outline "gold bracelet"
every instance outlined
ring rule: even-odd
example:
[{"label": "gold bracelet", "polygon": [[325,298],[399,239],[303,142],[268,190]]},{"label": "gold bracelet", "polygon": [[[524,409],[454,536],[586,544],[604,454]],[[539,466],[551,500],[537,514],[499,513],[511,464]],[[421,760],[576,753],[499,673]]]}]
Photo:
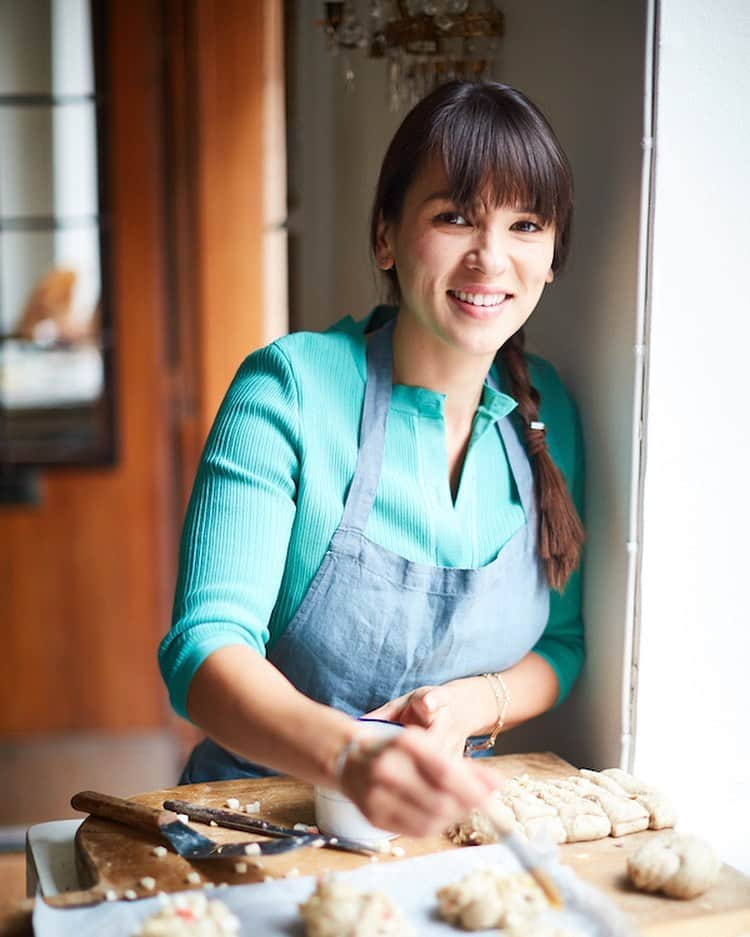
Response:
[{"label": "gold bracelet", "polygon": [[497,704],[497,721],[488,739],[481,743],[467,742],[465,748],[465,754],[471,754],[472,752],[488,750],[494,746],[497,737],[504,725],[507,710],[511,697],[506,685],[500,673],[483,673],[481,676],[487,679],[494,693]]},{"label": "gold bracelet", "polygon": [[[498,707],[498,716],[497,721],[488,741],[487,748],[493,747],[497,737],[504,725],[506,713],[511,698],[506,685],[500,673],[495,672],[483,674],[493,687]],[[493,678],[497,684],[493,686]]]}]

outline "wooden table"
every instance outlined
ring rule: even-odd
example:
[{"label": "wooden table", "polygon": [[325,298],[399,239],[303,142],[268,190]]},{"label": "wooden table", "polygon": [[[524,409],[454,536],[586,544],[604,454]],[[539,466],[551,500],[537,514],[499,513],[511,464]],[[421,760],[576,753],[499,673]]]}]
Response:
[{"label": "wooden table", "polygon": [[[79,868],[87,889],[50,898],[50,903],[61,907],[101,902],[106,891],[132,889],[142,896],[152,895],[138,883],[146,875],[156,879],[156,889],[171,892],[198,886],[188,884],[187,873],[198,871],[202,882],[245,884],[288,875],[295,868],[301,876],[356,868],[370,861],[368,857],[327,849],[303,849],[272,857],[264,857],[258,868],[248,860],[246,872],[237,873],[234,860],[212,860],[191,863],[170,851],[163,859],[153,856],[154,838],[111,822],[91,817],[80,826],[77,837]],[[698,898],[685,902],[637,892],[628,885],[625,873],[626,857],[657,833],[646,831],[628,836],[561,846],[561,860],[572,867],[580,876],[603,890],[623,909],[645,937],[738,937],[750,933],[750,879],[726,865],[716,886]],[[141,794],[132,798],[139,802],[159,807],[166,798],[182,799],[220,808],[230,796],[244,803],[260,800],[260,817],[284,825],[314,822],[311,786],[293,778],[278,778],[232,781],[193,785]],[[503,755],[486,761],[499,767],[507,777],[526,773],[541,779],[570,776],[577,770],[553,754]],[[398,838],[407,858],[457,848],[442,836],[419,838]],[[251,835],[195,823],[195,828],[219,842],[252,839]],[[24,931],[21,912],[14,933],[31,933],[29,925]],[[399,862],[399,858],[382,856],[380,862]],[[0,914],[0,934],[4,920]]]}]

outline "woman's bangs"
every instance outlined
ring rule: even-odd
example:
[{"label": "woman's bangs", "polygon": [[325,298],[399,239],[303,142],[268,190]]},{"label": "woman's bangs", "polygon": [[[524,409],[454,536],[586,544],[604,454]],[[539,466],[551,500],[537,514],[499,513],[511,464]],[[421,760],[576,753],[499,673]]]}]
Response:
[{"label": "woman's bangs", "polygon": [[561,224],[567,198],[564,193],[566,174],[555,153],[550,151],[549,142],[527,115],[501,113],[480,106],[475,113],[457,110],[444,115],[444,119],[434,129],[430,150],[440,155],[447,175],[453,200],[463,210],[470,211],[482,203],[492,208],[506,205],[532,212],[548,223]]}]

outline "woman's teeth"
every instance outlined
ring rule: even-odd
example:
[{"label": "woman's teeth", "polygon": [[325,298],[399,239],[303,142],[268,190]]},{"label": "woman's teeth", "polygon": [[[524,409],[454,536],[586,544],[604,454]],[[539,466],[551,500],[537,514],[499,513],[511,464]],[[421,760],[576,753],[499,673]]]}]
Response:
[{"label": "woman's teeth", "polygon": [[495,306],[500,304],[506,299],[507,295],[503,293],[497,294],[478,294],[450,289],[449,294],[464,302],[477,306],[484,307]]}]

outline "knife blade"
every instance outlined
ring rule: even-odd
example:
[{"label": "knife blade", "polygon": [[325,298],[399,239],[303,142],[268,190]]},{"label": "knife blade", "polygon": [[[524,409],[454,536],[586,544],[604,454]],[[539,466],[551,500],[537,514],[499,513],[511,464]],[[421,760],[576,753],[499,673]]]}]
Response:
[{"label": "knife blade", "polygon": [[306,846],[321,847],[323,837],[305,834],[263,842],[217,843],[194,830],[179,819],[175,812],[165,809],[154,808],[132,801],[93,791],[85,791],[72,796],[71,805],[74,809],[89,813],[104,819],[112,820],[159,836],[172,847],[177,854],[188,859],[216,859],[254,855],[275,855]]},{"label": "knife blade", "polygon": [[[301,831],[277,825],[261,819],[252,818],[238,812],[209,807],[194,803],[177,800],[167,800],[163,802],[164,809],[187,815],[190,819],[206,823],[215,822],[217,826],[248,832],[252,832],[275,837],[290,837],[299,836]],[[366,855],[380,854],[390,851],[376,844],[343,837],[328,836],[323,834],[306,834],[301,835],[313,835],[322,840],[323,846]]]}]

